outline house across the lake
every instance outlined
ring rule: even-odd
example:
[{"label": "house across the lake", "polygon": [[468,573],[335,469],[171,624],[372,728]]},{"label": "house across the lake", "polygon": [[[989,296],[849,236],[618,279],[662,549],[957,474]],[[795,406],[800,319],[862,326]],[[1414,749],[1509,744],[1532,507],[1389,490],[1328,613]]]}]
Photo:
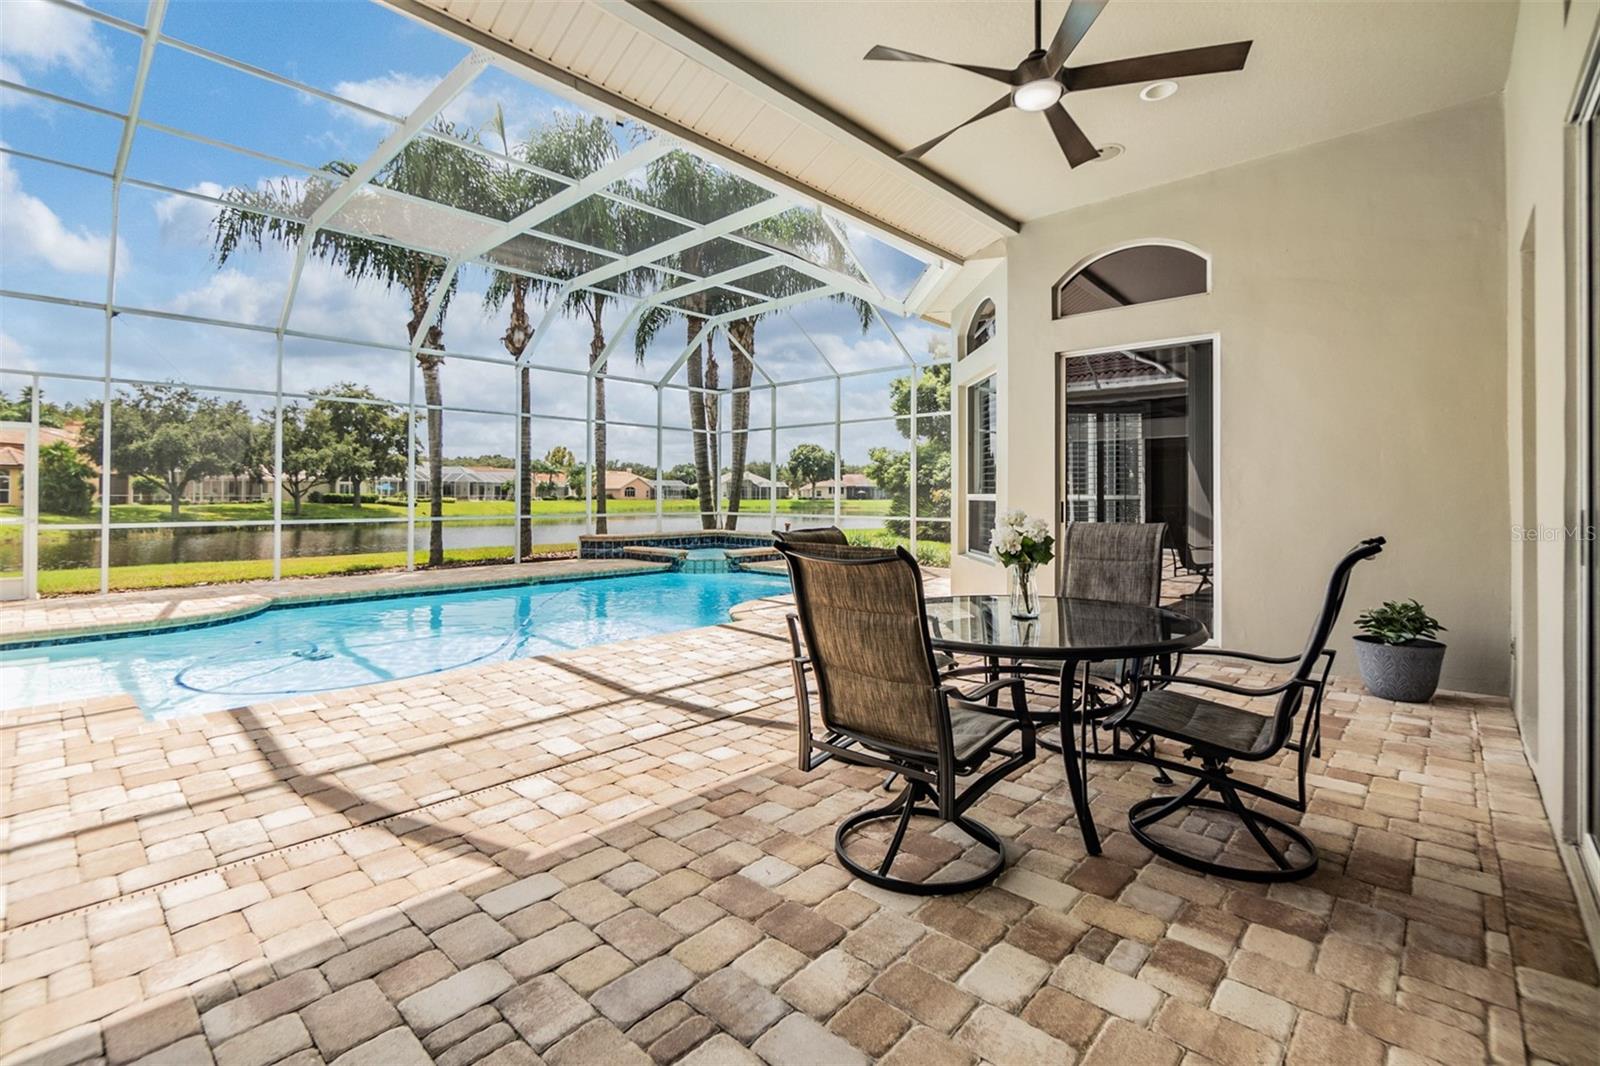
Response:
[{"label": "house across the lake", "polygon": [[837,496],[851,500],[873,500],[886,498],[886,494],[875,481],[863,474],[855,473],[845,473],[838,479],[828,479],[800,486],[799,497],[810,499],[832,499]]},{"label": "house across the lake", "polygon": [[[773,498],[774,492],[779,499],[787,498],[790,494],[788,486],[751,472],[747,471],[741,480],[741,498],[748,500],[767,500]],[[731,485],[732,473],[726,472],[721,475],[720,486],[724,497],[728,495]]]}]

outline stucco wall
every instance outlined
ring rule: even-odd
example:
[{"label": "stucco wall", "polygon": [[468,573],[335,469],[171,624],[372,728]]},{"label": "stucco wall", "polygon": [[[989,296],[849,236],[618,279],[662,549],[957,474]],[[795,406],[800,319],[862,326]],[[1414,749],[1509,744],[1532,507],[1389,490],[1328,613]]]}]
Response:
[{"label": "stucco wall", "polygon": [[[1446,686],[1501,694],[1507,687],[1510,557],[1506,434],[1504,166],[1500,99],[1494,97],[1039,220],[1008,242],[1005,270],[976,291],[954,319],[959,330],[980,298],[995,296],[1003,329],[990,354],[957,367],[958,386],[994,367],[1000,372],[1004,437],[1000,505],[1050,516],[1056,504],[1056,354],[1212,334],[1218,336],[1221,430],[1217,497],[1220,639],[1228,646],[1288,654],[1302,645],[1332,562],[1358,538],[1382,533],[1391,547],[1357,576],[1338,642],[1341,673],[1356,670],[1348,638],[1356,612],[1383,599],[1416,596],[1449,626]],[[1145,238],[1167,238],[1201,248],[1213,258],[1211,294],[1051,321],[1050,289],[1068,268],[1099,252]],[[956,590],[999,590],[1004,578],[992,564],[957,556],[952,570]]]},{"label": "stucco wall", "polygon": [[[1506,239],[1502,251],[1506,267],[1508,365],[1505,372],[1510,475],[1507,497],[1513,523],[1524,524],[1525,470],[1532,472],[1532,522],[1552,532],[1577,528],[1582,425],[1577,421],[1584,323],[1580,291],[1588,276],[1581,243],[1573,239],[1581,220],[1580,191],[1574,186],[1580,145],[1569,122],[1600,5],[1575,1],[1563,19],[1562,4],[1526,2],[1521,6],[1505,95],[1506,193]],[[1557,831],[1565,839],[1573,839],[1577,828],[1575,781],[1581,747],[1578,677],[1583,664],[1579,639],[1579,541],[1563,532],[1513,553],[1510,580],[1519,669],[1515,695],[1525,743]],[[1523,281],[1526,266],[1533,270],[1527,324],[1531,338],[1531,375],[1525,375]],[[1532,253],[1525,265],[1522,244],[1531,229]],[[1524,410],[1532,414],[1532,426],[1525,425]]]}]

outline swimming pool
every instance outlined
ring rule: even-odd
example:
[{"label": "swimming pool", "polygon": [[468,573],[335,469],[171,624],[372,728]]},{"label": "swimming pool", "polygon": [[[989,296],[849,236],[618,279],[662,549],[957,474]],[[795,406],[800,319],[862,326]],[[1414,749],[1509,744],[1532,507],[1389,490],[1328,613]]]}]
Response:
[{"label": "swimming pool", "polygon": [[420,675],[481,663],[516,659],[726,622],[734,604],[789,591],[786,577],[751,573],[664,573],[647,574],[274,607],[249,617],[216,624],[0,652],[0,711],[47,703],[125,693],[133,697],[148,718],[177,717]]}]

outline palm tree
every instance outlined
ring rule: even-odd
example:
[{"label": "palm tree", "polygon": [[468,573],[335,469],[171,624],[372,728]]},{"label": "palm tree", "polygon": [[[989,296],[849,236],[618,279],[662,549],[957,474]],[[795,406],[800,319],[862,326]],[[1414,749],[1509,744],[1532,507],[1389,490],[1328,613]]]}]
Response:
[{"label": "palm tree", "polygon": [[[526,262],[539,266],[542,277],[506,270],[494,270],[482,301],[485,307],[495,311],[510,301],[507,329],[500,340],[518,367],[519,390],[518,425],[521,513],[518,517],[521,551],[531,554],[532,524],[528,516],[535,496],[530,414],[532,405],[530,368],[520,360],[534,335],[527,309],[527,298],[534,290],[548,297],[557,286],[547,279],[562,268],[549,250],[558,247],[533,237],[514,238]],[[524,168],[508,167],[495,168],[489,188],[495,202],[495,217],[510,219],[519,216],[558,191],[561,184]],[[506,156],[513,156],[501,107],[497,103],[492,122]],[[528,154],[523,144],[523,159]]]},{"label": "palm tree", "polygon": [[[757,322],[773,312],[768,311],[731,321],[728,326],[733,369],[731,387],[732,456],[726,529],[735,529],[742,501],[742,482],[746,465],[750,399]],[[750,237],[824,263],[842,273],[849,271],[835,237],[818,211],[797,207],[756,224],[747,231]],[[781,266],[748,279],[743,286],[775,299],[807,291],[817,285],[810,277]],[[829,299],[849,305],[855,311],[864,334],[875,318],[870,304],[858,297],[835,293]]]},{"label": "palm tree", "polygon": [[[519,149],[520,157],[529,164],[562,175],[589,175],[619,157],[622,147],[616,127],[603,117],[559,114],[549,124],[535,131]],[[608,532],[604,483],[607,458],[605,371],[598,363],[606,345],[604,318],[612,293],[579,289],[565,295],[560,309],[563,315],[588,321],[590,328],[589,365],[595,369],[593,459],[598,481],[593,490],[597,533]],[[604,197],[592,194],[547,223],[553,233],[596,248],[617,249],[629,246],[646,217]],[[535,243],[547,278],[571,279],[593,266],[589,252],[530,236],[523,239]],[[609,289],[628,293],[644,282],[638,272],[630,272],[607,281]],[[521,278],[548,295],[560,290],[555,283]],[[623,142],[643,135],[639,127],[624,127],[620,135]],[[517,312],[514,282],[508,282],[514,326]],[[530,400],[526,369],[523,371],[524,409]],[[542,199],[560,185],[553,183]]]},{"label": "palm tree", "polygon": [[[444,260],[434,255],[373,238],[322,228],[314,233],[309,254],[338,268],[353,281],[374,280],[388,288],[405,290],[409,299],[408,339],[418,347],[417,361],[423,377],[427,424],[430,510],[429,566],[444,563],[442,516],[443,417],[440,372],[443,361],[443,322],[455,284],[454,274],[447,279]],[[305,226],[293,218],[309,218],[330,191],[328,181],[315,179],[303,184],[285,181],[266,189],[232,189],[223,198],[240,206],[224,208],[213,221],[213,253],[219,267],[244,245],[259,249],[266,241],[293,248],[303,238]],[[449,143],[446,138],[418,137],[412,140],[373,178],[373,184],[423,199],[472,209],[484,207],[488,192],[486,169],[479,155]],[[439,285],[446,284],[437,315],[418,344],[418,333]],[[336,159],[321,169],[346,178],[355,172],[356,164]],[[472,133],[441,121],[434,128],[449,138],[466,138]],[[360,192],[346,209],[359,210]],[[256,213],[262,207],[282,213],[274,215]]]},{"label": "palm tree", "polygon": [[[636,356],[642,364],[648,344],[668,324],[681,316],[686,326],[685,344],[689,349],[686,368],[694,461],[703,528],[716,528],[715,506],[718,474],[711,437],[716,429],[718,373],[714,350],[709,343],[699,342],[704,317],[730,309],[716,289],[693,294],[680,301],[686,314],[665,305],[655,305],[640,316],[635,335]],[[689,153],[674,150],[651,163],[646,172],[645,183],[650,203],[695,222],[709,222],[762,201],[767,195],[763,190]],[[747,251],[734,243],[720,240],[698,244],[672,257],[670,265],[692,276],[703,277],[734,265],[727,256]],[[712,501],[712,512],[706,512],[706,500]]]}]

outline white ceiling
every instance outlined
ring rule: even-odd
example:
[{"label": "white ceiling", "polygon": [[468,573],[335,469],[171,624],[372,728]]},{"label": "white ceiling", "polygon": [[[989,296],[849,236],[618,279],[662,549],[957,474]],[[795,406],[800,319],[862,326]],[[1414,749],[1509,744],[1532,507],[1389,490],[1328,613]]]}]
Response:
[{"label": "white ceiling", "polygon": [[[1500,92],[1505,79],[1516,18],[1516,3],[1469,0],[1384,0],[1380,2],[1112,0],[1069,62],[1076,65],[1244,39],[1255,40],[1244,72],[1184,79],[1177,95],[1155,104],[1140,101],[1137,85],[1070,94],[1066,104],[1094,143],[1125,145],[1123,157],[1069,170],[1042,116],[1009,110],[957,133],[924,157],[924,164],[1022,221]],[[860,58],[877,43],[964,62],[1010,68],[1032,47],[1032,6],[1017,0],[873,0],[665,0],[665,6],[899,148],[917,144],[974,114],[998,98],[1005,87],[961,70],[924,64],[868,62]],[[1045,0],[1044,19],[1047,40],[1065,11],[1063,0]]]}]

